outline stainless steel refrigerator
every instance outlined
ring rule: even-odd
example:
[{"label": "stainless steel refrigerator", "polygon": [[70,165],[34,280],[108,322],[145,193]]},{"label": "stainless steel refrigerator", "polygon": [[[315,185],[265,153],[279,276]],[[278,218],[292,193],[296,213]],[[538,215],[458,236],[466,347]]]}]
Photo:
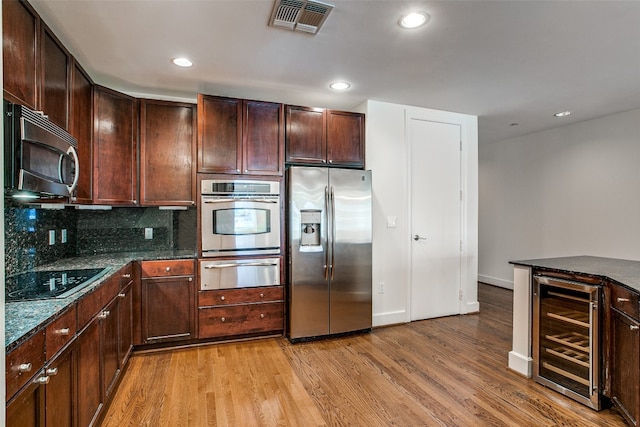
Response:
[{"label": "stainless steel refrigerator", "polygon": [[293,341],[322,336],[370,329],[372,325],[372,242],[371,171],[314,167],[290,167],[287,172],[287,194],[288,248],[289,262],[288,287],[289,313],[287,331],[288,338]]}]

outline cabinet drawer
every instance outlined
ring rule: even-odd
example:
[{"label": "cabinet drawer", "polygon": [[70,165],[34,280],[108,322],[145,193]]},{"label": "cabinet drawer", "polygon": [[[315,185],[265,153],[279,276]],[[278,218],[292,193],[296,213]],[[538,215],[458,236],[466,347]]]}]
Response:
[{"label": "cabinet drawer", "polygon": [[76,318],[76,307],[72,306],[61,316],[55,320],[46,327],[46,350],[47,358],[51,357],[61,349],[66,343],[70,341],[75,334],[77,329]]},{"label": "cabinet drawer", "polygon": [[283,331],[283,322],[284,302],[271,302],[273,303],[238,305],[222,307],[199,308],[199,338],[207,338],[277,331]]},{"label": "cabinet drawer", "polygon": [[31,378],[43,368],[45,360],[45,336],[44,331],[40,331],[35,335],[19,346],[13,351],[6,356],[6,395],[7,401]]},{"label": "cabinet drawer", "polygon": [[611,305],[615,308],[635,319],[640,321],[639,295],[623,287],[616,285],[611,285]]},{"label": "cabinet drawer", "polygon": [[284,292],[282,286],[275,286],[273,287],[265,287],[221,290],[203,291],[199,291],[199,307],[229,305],[251,303],[255,303],[273,301],[283,301]]},{"label": "cabinet drawer", "polygon": [[195,269],[193,260],[160,260],[158,261],[145,261],[141,262],[141,274],[143,278],[148,277],[179,276],[186,275],[193,275]]},{"label": "cabinet drawer", "polygon": [[110,300],[116,296],[120,288],[120,271],[112,276],[98,288],[86,296],[78,302],[78,329],[82,329],[89,321],[92,318],[106,305],[108,304]]}]

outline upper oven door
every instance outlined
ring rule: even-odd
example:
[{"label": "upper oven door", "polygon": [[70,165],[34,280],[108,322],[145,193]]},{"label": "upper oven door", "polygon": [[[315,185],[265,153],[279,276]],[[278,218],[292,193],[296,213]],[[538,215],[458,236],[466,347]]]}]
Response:
[{"label": "upper oven door", "polygon": [[259,196],[243,198],[239,198],[224,196],[206,196],[202,197],[201,211],[202,249],[203,256],[248,255],[259,254],[280,254],[280,202],[278,196],[270,197]]}]

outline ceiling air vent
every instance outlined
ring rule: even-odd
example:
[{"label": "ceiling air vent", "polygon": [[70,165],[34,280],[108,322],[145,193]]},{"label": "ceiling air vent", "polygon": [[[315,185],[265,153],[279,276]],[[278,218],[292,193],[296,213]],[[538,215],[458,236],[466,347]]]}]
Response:
[{"label": "ceiling air vent", "polygon": [[325,21],[334,6],[329,4],[311,0],[276,0],[270,21],[270,25],[286,29],[300,31],[312,34],[316,34]]}]

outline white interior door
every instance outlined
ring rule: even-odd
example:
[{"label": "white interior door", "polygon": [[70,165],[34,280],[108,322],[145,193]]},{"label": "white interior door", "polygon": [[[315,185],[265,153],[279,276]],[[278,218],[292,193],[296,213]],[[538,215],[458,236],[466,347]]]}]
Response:
[{"label": "white interior door", "polygon": [[418,117],[407,117],[410,164],[410,189],[411,239],[411,267],[410,316],[411,320],[417,320],[461,313],[460,299],[461,281],[461,206],[461,129],[459,125],[435,122]]}]

